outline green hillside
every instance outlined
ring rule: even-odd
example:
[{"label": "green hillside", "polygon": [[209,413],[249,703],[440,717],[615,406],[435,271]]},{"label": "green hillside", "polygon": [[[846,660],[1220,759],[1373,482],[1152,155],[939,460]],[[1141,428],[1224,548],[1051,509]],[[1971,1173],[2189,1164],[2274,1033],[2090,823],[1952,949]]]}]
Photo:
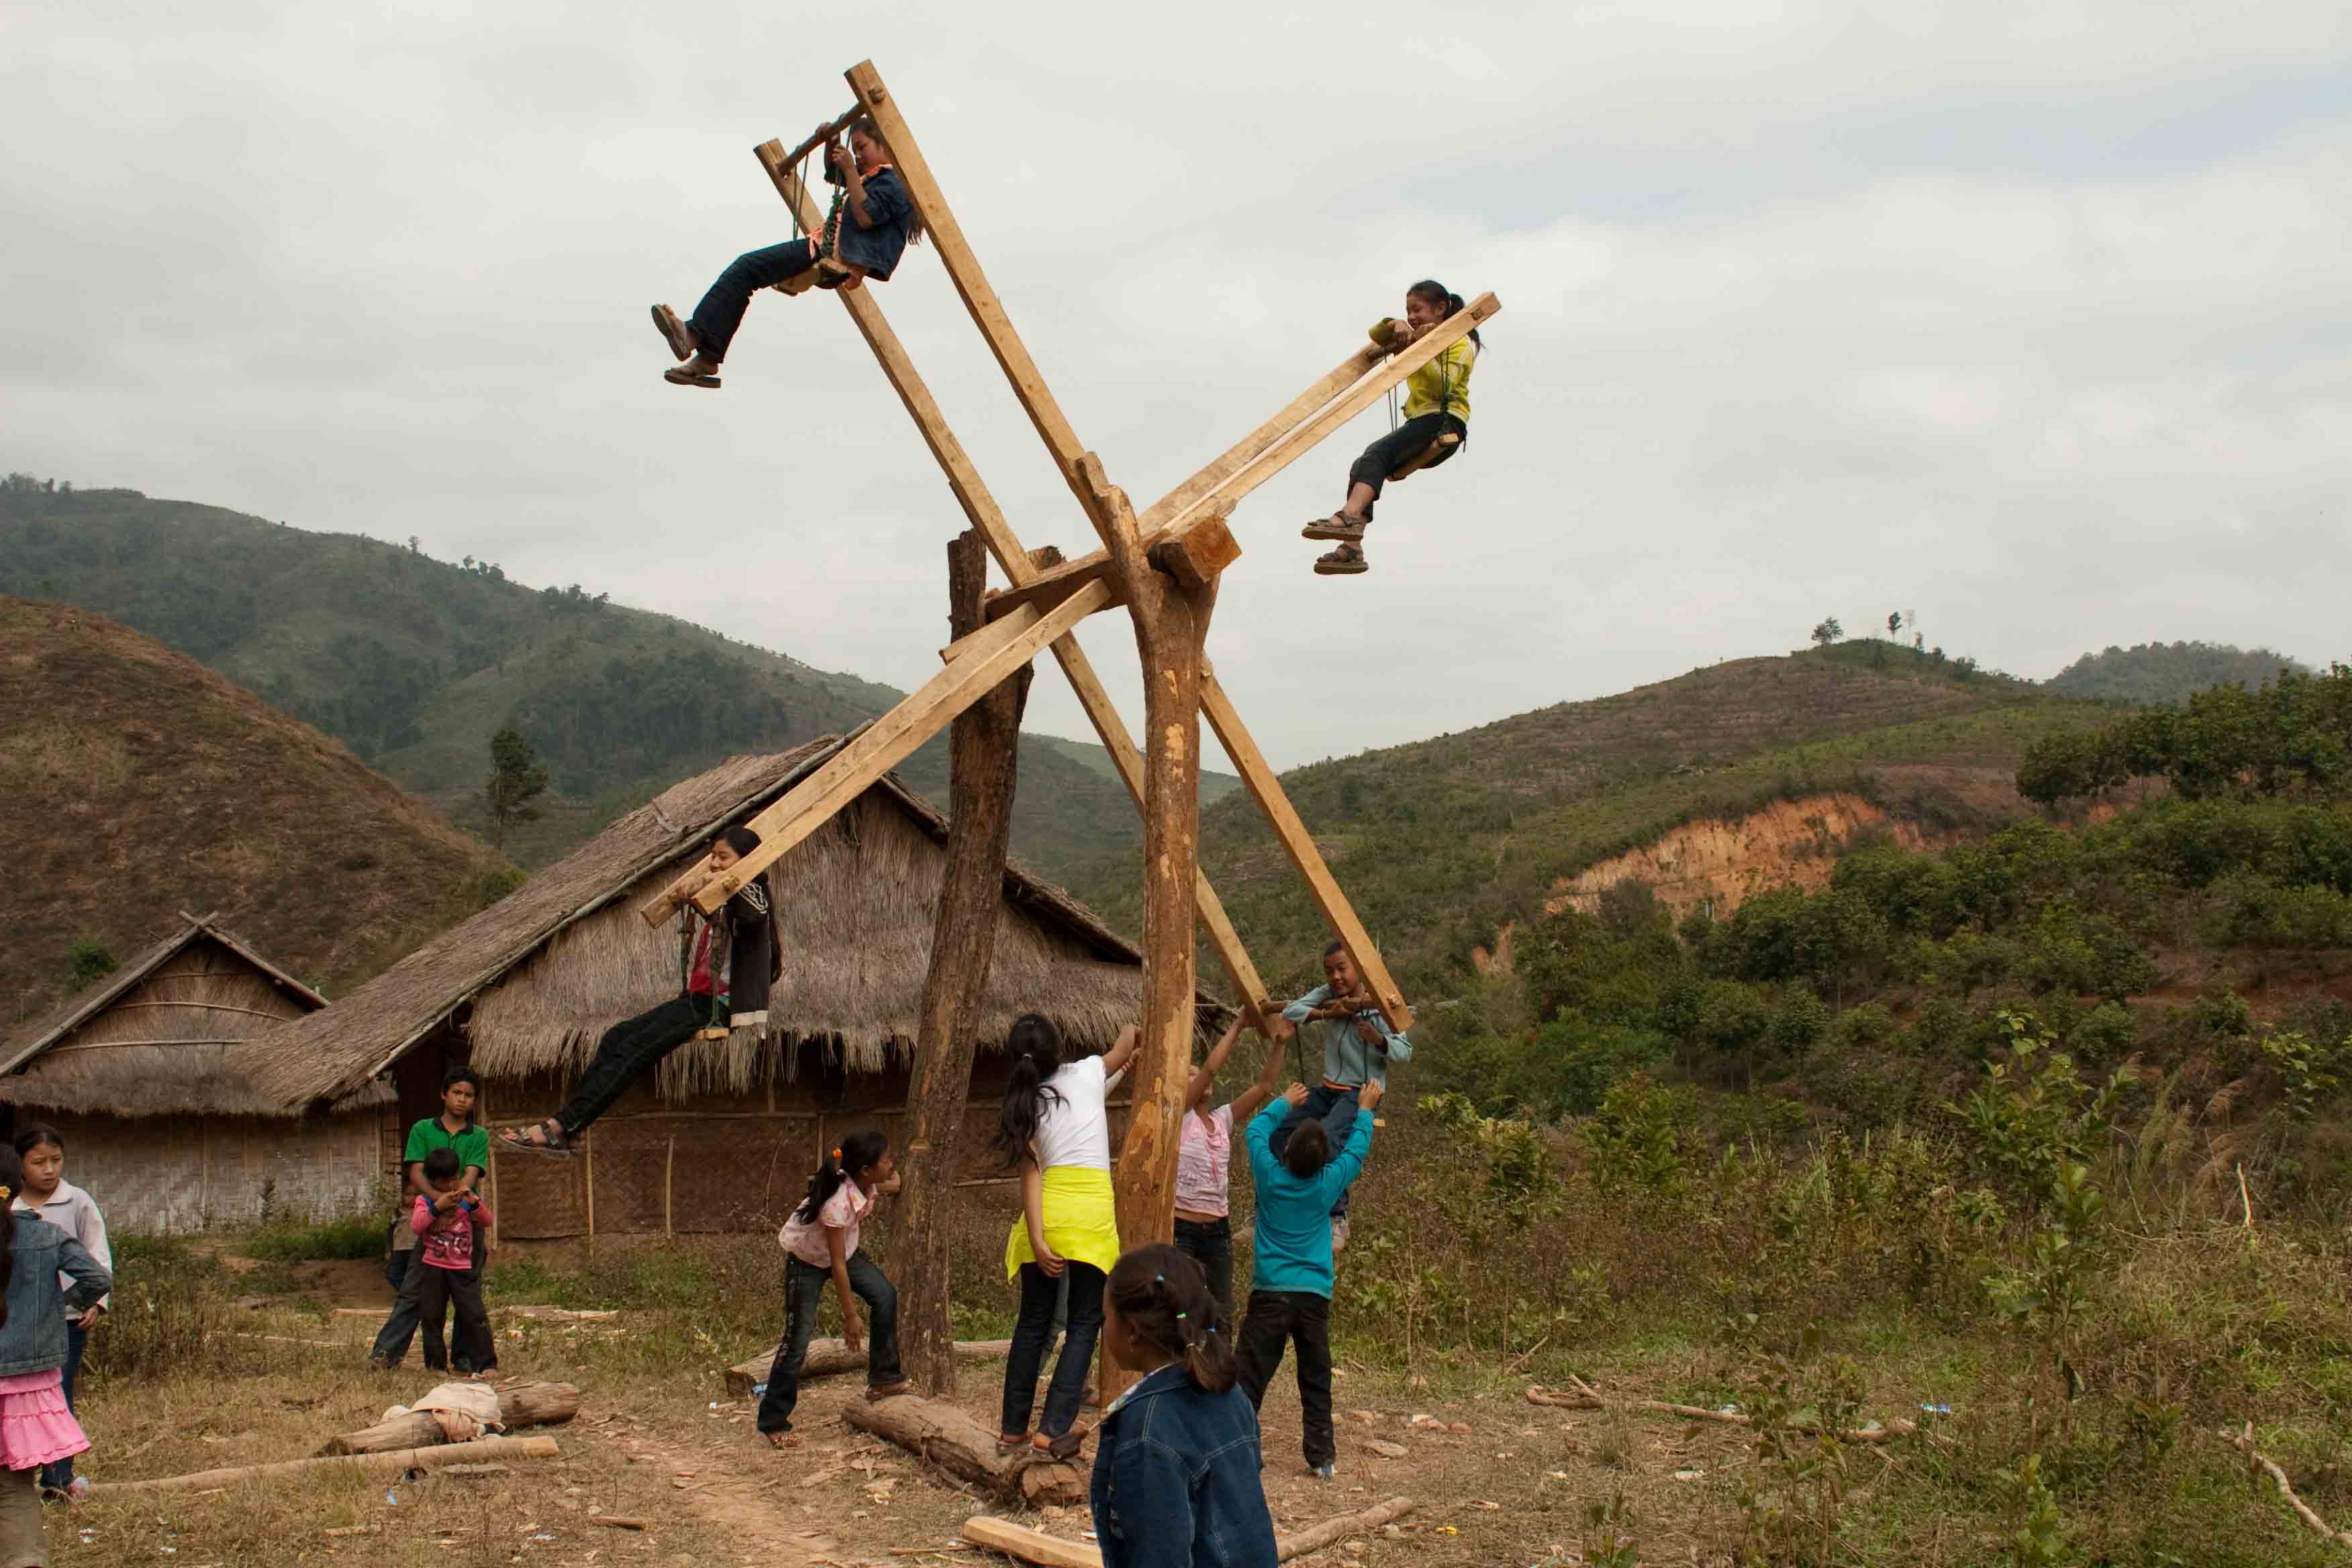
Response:
[{"label": "green hillside", "polygon": [[2153,642],[2125,648],[2112,645],[2096,654],[2085,654],[2044,683],[2047,690],[2062,696],[2143,705],[2180,702],[2198,691],[2232,681],[2254,688],[2276,678],[2284,668],[2309,674],[2308,667],[2274,650],[2191,641],[2167,644]]},{"label": "green hillside", "polygon": [[[1410,992],[1441,989],[1468,968],[1472,947],[1492,943],[1499,928],[1538,913],[1555,881],[1686,820],[1741,814],[1770,800],[1843,788],[1944,832],[1988,826],[2024,811],[2010,781],[2027,744],[2045,734],[2098,723],[2100,708],[2047,698],[2029,684],[1883,644],[1859,643],[1790,656],[1729,661],[1612,697],[1538,710],[1467,731],[1295,769],[1283,781],[1342,884]],[[1326,930],[1253,802],[1236,797],[1203,814],[1202,860],[1270,984],[1286,989],[1309,984]],[[1117,921],[1139,918],[1131,881],[1108,866],[1080,877],[1076,890]]]},{"label": "green hillside", "polygon": [[[0,489],[0,593],[89,606],[162,640],[334,737],[462,827],[483,826],[478,798],[491,733],[511,724],[533,741],[558,792],[540,821],[520,829],[509,848],[526,865],[543,864],[675,780],[741,752],[780,749],[857,726],[890,707],[900,692],[737,641],[672,616],[623,607],[580,584],[529,588],[488,562],[440,563],[414,548],[351,534],[319,533],[195,503],[152,500],[128,489],[51,490],[18,477]],[[1024,751],[1013,850],[1049,877],[1133,856],[1140,837],[1135,808],[1096,746],[1034,736]],[[942,735],[909,759],[901,773],[917,790],[945,803],[948,746]]]}]

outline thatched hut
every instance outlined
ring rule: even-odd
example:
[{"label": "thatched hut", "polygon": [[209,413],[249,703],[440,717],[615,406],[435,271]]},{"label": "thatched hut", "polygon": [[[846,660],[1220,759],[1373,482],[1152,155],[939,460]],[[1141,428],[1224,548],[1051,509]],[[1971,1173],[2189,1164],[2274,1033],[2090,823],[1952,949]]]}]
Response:
[{"label": "thatched hut", "polygon": [[259,1092],[230,1059],[236,1046],[271,1026],[321,1009],[325,999],[210,919],[181,914],[179,929],[13,1038],[0,1056],[0,1099],[19,1124],[37,1120],[57,1126],[68,1142],[70,1179],[95,1194],[116,1227],[156,1233],[253,1222],[271,1211],[335,1214],[369,1200],[380,1180],[382,1124],[394,1099],[387,1087],[367,1083],[304,1118]]},{"label": "thatched hut", "polygon": [[[744,1229],[775,1221],[796,1201],[819,1151],[854,1125],[898,1126],[945,853],[946,820],[893,778],[884,778],[767,873],[785,960],[764,1026],[682,1047],[596,1124],[583,1159],[561,1163],[495,1155],[489,1190],[505,1239]],[[322,1013],[274,1030],[249,1047],[257,1085],[286,1105],[330,1102],[377,1081],[393,1085],[403,1119],[432,1113],[446,1066],[467,1061],[484,1076],[485,1118],[504,1125],[551,1112],[608,1026],[677,992],[681,931],[646,926],[636,907],[690,865],[719,829],[754,816],[835,752],[842,741],[829,737],[782,754],[740,757],[676,785],[494,906],[444,934]],[[1012,866],[1006,872],[972,1091],[972,1124],[992,1123],[1003,1068],[991,1049],[1021,1012],[1045,1013],[1080,1046],[1106,1046],[1139,1011],[1140,953],[1066,893]]]}]

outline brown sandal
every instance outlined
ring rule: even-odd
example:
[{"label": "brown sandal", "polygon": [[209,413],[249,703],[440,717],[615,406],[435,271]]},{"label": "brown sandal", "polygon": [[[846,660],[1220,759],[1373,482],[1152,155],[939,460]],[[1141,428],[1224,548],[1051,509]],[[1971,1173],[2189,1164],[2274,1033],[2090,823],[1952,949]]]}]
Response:
[{"label": "brown sandal", "polygon": [[[503,1129],[499,1136],[499,1147],[507,1152],[567,1160],[575,1157],[561,1121],[551,1116],[524,1128]],[[533,1132],[540,1136],[534,1141],[530,1136]]]},{"label": "brown sandal", "polygon": [[779,1450],[796,1449],[803,1446],[803,1439],[798,1433],[787,1430],[761,1434],[771,1447]]},{"label": "brown sandal", "polygon": [[915,1385],[912,1380],[903,1378],[887,1384],[870,1385],[865,1390],[865,1397],[870,1403],[909,1394],[913,1392]]},{"label": "brown sandal", "polygon": [[1342,543],[1339,547],[1318,558],[1313,565],[1314,574],[1322,575],[1361,574],[1370,569],[1360,544]]},{"label": "brown sandal", "polygon": [[691,358],[696,351],[691,332],[677,315],[671,306],[657,303],[652,309],[652,320],[677,359],[681,362]]},{"label": "brown sandal", "polygon": [[1314,521],[1302,529],[1302,538],[1313,541],[1328,541],[1352,543],[1360,542],[1369,520],[1342,511],[1336,512],[1329,517]]},{"label": "brown sandal", "polygon": [[707,370],[698,370],[694,367],[703,363],[698,358],[667,369],[664,373],[664,379],[675,384],[716,389],[721,385],[720,376]]}]

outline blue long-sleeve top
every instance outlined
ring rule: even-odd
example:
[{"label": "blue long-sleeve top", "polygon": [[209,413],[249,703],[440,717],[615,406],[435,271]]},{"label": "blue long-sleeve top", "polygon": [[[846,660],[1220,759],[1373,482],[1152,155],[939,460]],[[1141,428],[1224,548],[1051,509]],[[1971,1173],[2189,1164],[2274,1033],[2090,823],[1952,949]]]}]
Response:
[{"label": "blue long-sleeve top", "polygon": [[[1284,1008],[1283,1016],[1295,1024],[1303,1024],[1310,1040],[1319,1036],[1324,1051],[1326,1079],[1342,1085],[1358,1085],[1384,1080],[1388,1061],[1410,1061],[1412,1049],[1407,1035],[1391,1030],[1377,1008],[1365,1009],[1349,1018],[1307,1021],[1310,1011],[1332,999],[1332,988],[1328,984],[1318,986]],[[1366,1044],[1357,1027],[1358,1021],[1369,1021],[1382,1037],[1379,1045]]]},{"label": "blue long-sleeve top", "polygon": [[1245,1134],[1257,1196],[1252,1288],[1262,1290],[1306,1292],[1329,1298],[1334,1279],[1330,1212],[1339,1196],[1361,1171],[1373,1139],[1372,1117],[1360,1114],[1343,1148],[1313,1178],[1298,1179],[1271,1150],[1271,1137],[1292,1109],[1286,1098],[1277,1098],[1253,1120]]}]

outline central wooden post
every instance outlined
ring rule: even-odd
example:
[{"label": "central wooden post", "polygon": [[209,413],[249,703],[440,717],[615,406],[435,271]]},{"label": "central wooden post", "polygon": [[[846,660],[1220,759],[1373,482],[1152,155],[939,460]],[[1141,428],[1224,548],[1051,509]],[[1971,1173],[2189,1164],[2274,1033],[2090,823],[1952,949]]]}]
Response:
[{"label": "central wooden post", "polygon": [[[950,827],[919,1020],[908,1108],[908,1142],[899,1158],[906,1185],[898,1233],[905,1240],[900,1342],[905,1370],[923,1388],[942,1396],[954,1393],[957,1362],[950,1310],[950,1215],[976,1040],[1000,912],[1016,780],[1018,735],[1034,668],[1026,665],[956,718],[950,731]],[[982,624],[988,554],[979,532],[968,531],[948,545],[951,637],[967,635]]]},{"label": "central wooden post", "polygon": [[[1144,675],[1146,702],[1143,795],[1143,961],[1140,1040],[1132,1066],[1131,1116],[1116,1163],[1117,1217],[1122,1248],[1173,1240],[1175,1167],[1195,1028],[1194,888],[1197,875],[1200,699],[1204,642],[1215,600],[1217,578],[1201,575],[1176,554],[1145,556],[1126,496],[1109,484],[1091,452],[1079,464],[1081,475],[1110,523],[1109,553],[1131,614]],[[1099,1380],[1106,1404],[1132,1379],[1111,1363],[1106,1348]]]}]

